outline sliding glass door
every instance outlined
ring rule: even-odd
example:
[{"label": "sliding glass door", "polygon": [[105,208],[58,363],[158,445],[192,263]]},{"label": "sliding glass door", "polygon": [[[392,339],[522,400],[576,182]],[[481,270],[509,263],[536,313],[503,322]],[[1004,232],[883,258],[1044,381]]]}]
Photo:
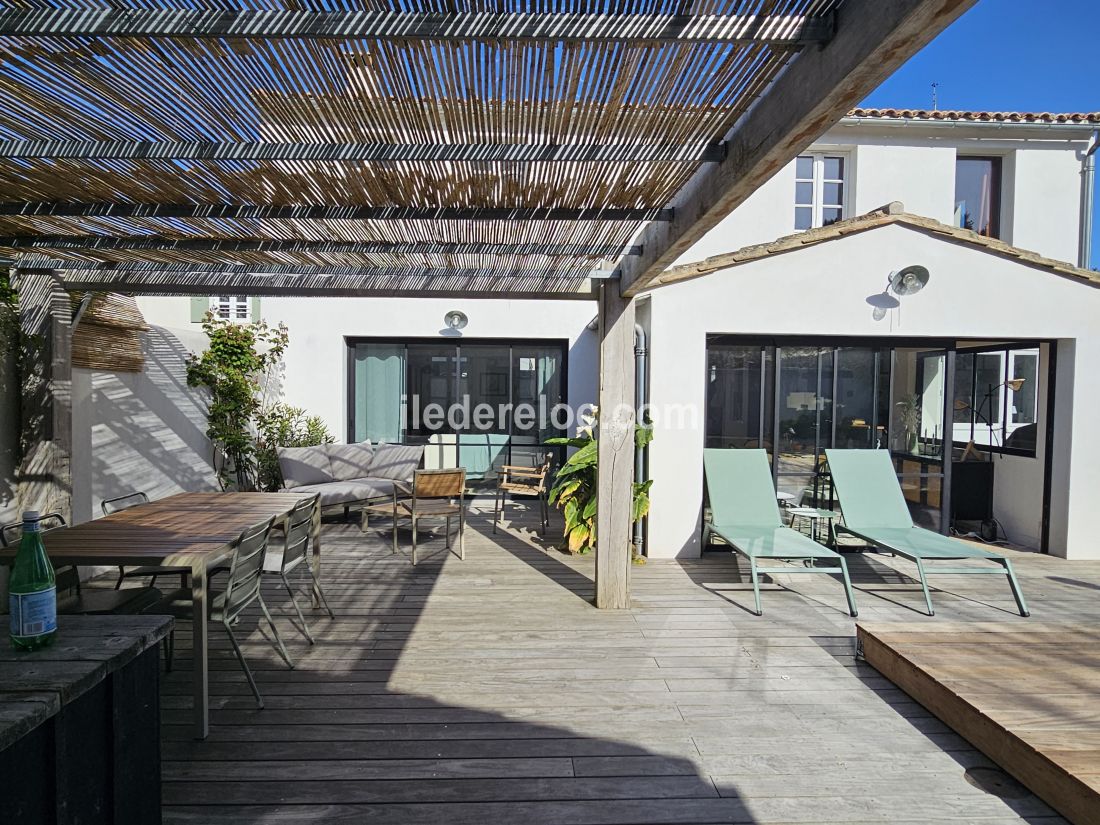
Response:
[{"label": "sliding glass door", "polygon": [[554,408],[565,403],[565,342],[464,341],[460,342],[349,340],[349,440],[426,444],[426,466],[464,466],[471,479],[490,477],[500,465],[508,463],[527,465],[540,460],[546,438],[564,434],[555,424]]}]

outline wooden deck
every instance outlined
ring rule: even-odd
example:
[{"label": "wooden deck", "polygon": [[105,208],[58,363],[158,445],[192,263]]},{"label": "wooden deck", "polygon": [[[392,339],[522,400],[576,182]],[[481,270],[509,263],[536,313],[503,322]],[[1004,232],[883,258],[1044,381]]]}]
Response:
[{"label": "wooden deck", "polygon": [[1100,630],[1099,626],[1047,624],[1008,625],[984,624],[913,627],[899,624],[860,625],[856,632],[865,660],[1076,825],[1100,825]]},{"label": "wooden deck", "polygon": [[[253,624],[242,622],[245,654],[254,665],[268,708],[257,711],[224,634],[211,629],[212,730],[206,743],[192,740],[187,626],[178,631],[177,668],[163,683],[164,812],[167,823],[396,823],[570,825],[629,823],[1063,822],[1055,813],[873,668],[854,659],[854,622],[846,615],[841,584],[827,577],[796,576],[764,586],[764,617],[753,617],[747,576],[728,555],[633,568],[633,609],[601,612],[591,607],[593,561],[549,551],[531,530],[536,518],[492,537],[487,514],[470,516],[466,562],[440,551],[414,570],[405,556],[392,557],[383,522],[362,535],[355,525],[325,524],[324,582],[338,619],[311,618],[318,644],[311,649],[290,623],[289,604],[272,582],[264,590],[298,666],[288,671]],[[851,558],[862,620],[928,624],[995,620],[1022,626],[1004,582],[981,576],[936,578],[938,618],[921,616],[922,597],[904,562],[879,555]],[[1072,563],[1030,554],[1014,555],[1036,621],[1096,621],[1100,614],[1100,563]]]}]

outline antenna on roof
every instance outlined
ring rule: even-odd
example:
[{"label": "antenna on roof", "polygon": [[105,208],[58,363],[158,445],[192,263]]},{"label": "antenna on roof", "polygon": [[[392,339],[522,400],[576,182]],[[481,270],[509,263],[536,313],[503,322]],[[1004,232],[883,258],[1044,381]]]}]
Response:
[{"label": "antenna on roof", "polygon": [[941,84],[937,81],[931,82],[932,96],[932,111],[938,111],[938,89]]}]

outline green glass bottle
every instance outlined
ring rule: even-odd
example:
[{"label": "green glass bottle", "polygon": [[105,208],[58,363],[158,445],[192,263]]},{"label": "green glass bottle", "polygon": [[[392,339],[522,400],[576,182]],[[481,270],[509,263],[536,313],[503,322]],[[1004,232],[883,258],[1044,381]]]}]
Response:
[{"label": "green glass bottle", "polygon": [[51,645],[57,632],[57,602],[54,570],[47,556],[42,538],[40,516],[37,511],[29,510],[23,513],[23,529],[21,542],[9,579],[10,633],[13,647],[22,650],[33,650]]}]

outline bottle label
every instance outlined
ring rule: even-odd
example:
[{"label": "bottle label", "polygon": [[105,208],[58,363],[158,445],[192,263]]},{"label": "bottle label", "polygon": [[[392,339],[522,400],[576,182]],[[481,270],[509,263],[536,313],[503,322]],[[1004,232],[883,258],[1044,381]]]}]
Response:
[{"label": "bottle label", "polygon": [[24,638],[40,636],[54,632],[57,628],[56,609],[56,588],[52,586],[46,589],[31,593],[9,594],[9,602],[11,622],[10,627],[12,636]]}]

